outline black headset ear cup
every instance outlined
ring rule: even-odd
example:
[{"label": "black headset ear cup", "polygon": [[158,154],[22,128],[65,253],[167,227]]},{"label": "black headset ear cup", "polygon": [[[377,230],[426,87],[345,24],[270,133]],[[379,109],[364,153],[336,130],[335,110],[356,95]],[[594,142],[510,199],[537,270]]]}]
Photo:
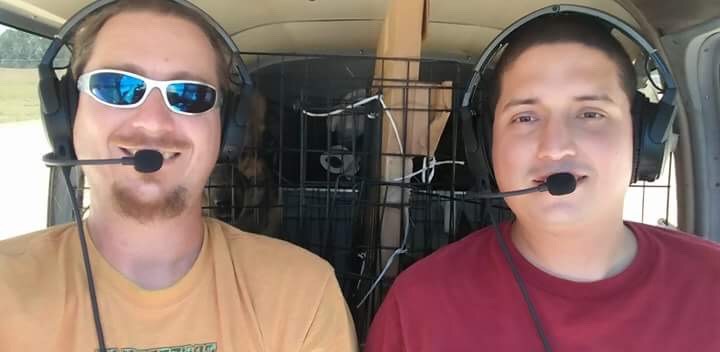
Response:
[{"label": "black headset ear cup", "polygon": [[461,110],[461,132],[465,154],[466,165],[470,170],[476,182],[478,190],[482,189],[484,184],[486,184],[484,174],[480,145],[482,141],[479,138],[476,125],[476,114],[473,108],[469,107],[463,107]]},{"label": "black headset ear cup", "polygon": [[67,159],[75,159],[75,154],[72,139],[72,126],[76,109],[78,96],[77,87],[70,71],[68,71],[59,81],[54,72],[40,73],[39,92],[42,118],[50,145],[58,158]]},{"label": "black headset ear cup", "polygon": [[632,113],[635,127],[634,136],[634,144],[635,148],[634,153],[632,182],[643,181],[651,182],[659,178],[666,155],[669,154],[668,145],[666,137],[669,130],[672,118],[673,109],[660,109],[661,104],[651,102],[646,96],[641,93],[637,92],[632,107]]},{"label": "black headset ear cup", "polygon": [[219,160],[226,161],[236,160],[240,155],[244,148],[247,134],[248,122],[248,118],[252,111],[252,102],[254,91],[253,87],[245,85],[238,94],[236,91],[226,95],[223,105],[221,113],[223,124]]},{"label": "black headset ear cup", "polygon": [[487,135],[484,116],[478,114],[474,107],[478,106],[473,100],[470,107],[461,109],[462,135],[466,158],[466,165],[471,171],[476,181],[477,191],[488,191],[492,189],[492,168],[487,149]]}]

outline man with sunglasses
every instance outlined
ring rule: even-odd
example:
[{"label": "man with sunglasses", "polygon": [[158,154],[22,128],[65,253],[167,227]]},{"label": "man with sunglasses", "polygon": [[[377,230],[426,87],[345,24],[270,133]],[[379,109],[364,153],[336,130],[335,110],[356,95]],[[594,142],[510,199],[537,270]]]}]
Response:
[{"label": "man with sunglasses", "polygon": [[93,313],[76,228],[68,224],[0,242],[0,344],[7,350],[93,351],[104,344],[109,351],[351,351],[357,350],[353,323],[331,267],[316,256],[282,241],[246,233],[218,221],[201,216],[203,189],[218,157],[221,134],[221,91],[228,89],[228,54],[216,32],[197,13],[173,2],[160,0],[117,1],[87,18],[74,39],[71,69],[76,76],[79,95],[72,136],[78,159],[119,158],[133,155],[137,150],[150,149],[159,151],[164,159],[161,169],[144,175],[127,166],[95,166],[82,168],[91,189],[91,208],[84,224],[99,312]]}]

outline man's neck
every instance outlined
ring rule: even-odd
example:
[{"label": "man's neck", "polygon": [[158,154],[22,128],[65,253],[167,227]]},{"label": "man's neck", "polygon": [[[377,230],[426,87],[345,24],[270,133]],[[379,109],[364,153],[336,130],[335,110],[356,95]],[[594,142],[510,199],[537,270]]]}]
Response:
[{"label": "man's neck", "polygon": [[143,224],[110,211],[93,212],[88,218],[90,237],[101,255],[117,270],[140,287],[151,290],[165,288],[171,286],[186,274],[194,263],[202,247],[204,228],[201,212],[198,207],[189,207],[184,213],[171,219],[165,219]]},{"label": "man's neck", "polygon": [[585,223],[571,227],[558,228],[538,226],[534,224],[526,225],[517,220],[512,227],[512,241],[523,256],[534,265],[549,274],[564,279],[581,282],[591,282],[611,277],[621,272],[630,265],[637,252],[637,244],[635,236],[619,219],[613,222],[597,221],[593,223]]}]

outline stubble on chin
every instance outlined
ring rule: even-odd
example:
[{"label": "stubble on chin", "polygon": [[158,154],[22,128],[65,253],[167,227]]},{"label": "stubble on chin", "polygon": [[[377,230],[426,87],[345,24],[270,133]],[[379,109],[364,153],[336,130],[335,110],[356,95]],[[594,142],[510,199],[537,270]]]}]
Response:
[{"label": "stubble on chin", "polygon": [[140,223],[145,224],[160,220],[171,219],[181,215],[187,208],[187,198],[188,192],[186,188],[182,186],[178,186],[166,194],[162,198],[152,201],[145,201],[138,198],[133,190],[123,187],[116,183],[112,184],[112,191],[114,206],[119,213],[123,216],[135,220]]}]

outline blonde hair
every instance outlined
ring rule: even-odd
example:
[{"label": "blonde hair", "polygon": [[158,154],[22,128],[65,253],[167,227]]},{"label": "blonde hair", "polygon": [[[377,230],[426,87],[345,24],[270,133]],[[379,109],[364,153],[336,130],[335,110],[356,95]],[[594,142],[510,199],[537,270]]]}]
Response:
[{"label": "blonde hair", "polygon": [[202,29],[215,51],[217,71],[220,87],[224,91],[231,89],[230,84],[231,50],[217,32],[214,27],[210,24],[195,10],[168,0],[121,0],[104,7],[84,19],[81,25],[74,34],[70,42],[72,48],[71,69],[75,79],[82,74],[93,51],[98,33],[109,19],[121,13],[135,11],[147,11],[160,14],[178,17],[189,21]]}]

